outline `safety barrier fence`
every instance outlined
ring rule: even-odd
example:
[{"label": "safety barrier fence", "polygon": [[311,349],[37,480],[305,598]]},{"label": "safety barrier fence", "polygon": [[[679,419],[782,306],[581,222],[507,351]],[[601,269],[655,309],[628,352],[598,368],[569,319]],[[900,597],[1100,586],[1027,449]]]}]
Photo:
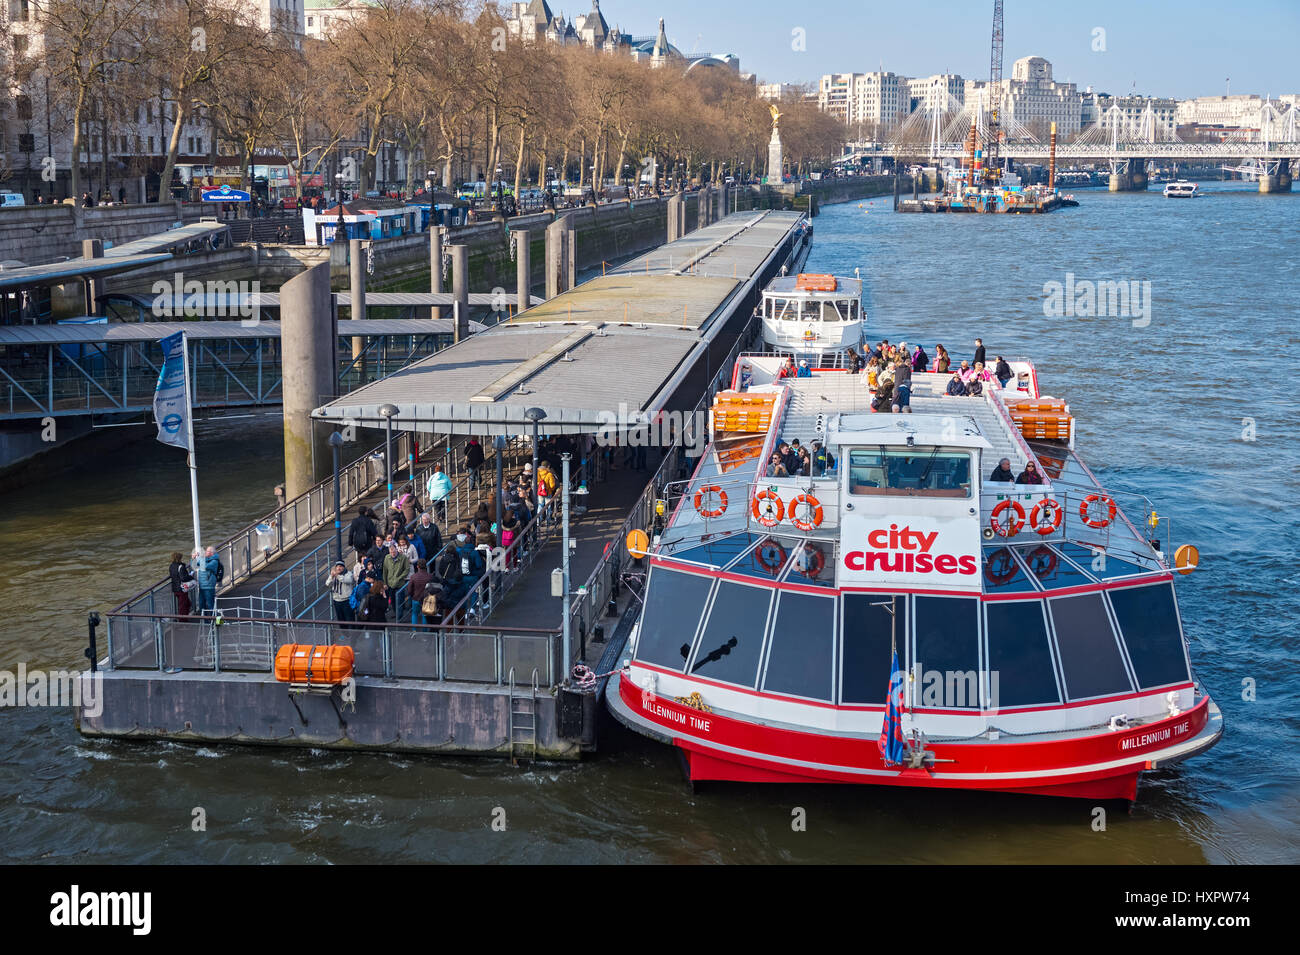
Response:
[{"label": "safety barrier fence", "polygon": [[107,616],[108,668],[135,671],[272,673],[276,653],[282,645],[350,645],[354,650],[356,675],[395,680],[403,679],[505,685],[512,668],[517,674],[537,670],[539,681],[547,687],[557,684],[559,632],[555,630],[412,625],[393,623],[379,626],[323,620],[298,620],[245,617],[184,617],[131,613],[111,613]]}]

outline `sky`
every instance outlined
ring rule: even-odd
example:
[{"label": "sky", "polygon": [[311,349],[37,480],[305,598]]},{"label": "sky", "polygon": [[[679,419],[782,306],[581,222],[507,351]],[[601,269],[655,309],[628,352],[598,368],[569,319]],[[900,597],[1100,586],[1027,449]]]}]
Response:
[{"label": "sky", "polygon": [[[1300,34],[1300,0],[1251,0],[1239,3],[1198,0],[1005,0],[1005,76],[1017,58],[1038,54],[1052,62],[1055,79],[1114,94],[1136,93],[1181,98],[1224,94],[1230,84],[1231,93],[1279,94],[1300,92],[1295,40]],[[703,0],[601,0],[607,22],[633,35],[654,34],[659,16],[664,18],[670,41],[685,52],[735,53],[743,71],[756,73],[762,82],[815,82],[823,73],[886,70],[914,77],[950,71],[972,79],[988,78],[993,0],[923,0],[919,3],[836,0]],[[552,10],[572,18],[590,10],[590,0],[549,0]],[[797,50],[796,30],[803,30],[805,50]]]}]

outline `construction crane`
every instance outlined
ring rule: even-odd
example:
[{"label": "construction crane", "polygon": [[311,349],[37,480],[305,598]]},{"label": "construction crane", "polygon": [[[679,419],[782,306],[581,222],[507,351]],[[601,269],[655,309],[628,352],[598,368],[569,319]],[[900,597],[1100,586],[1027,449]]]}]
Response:
[{"label": "construction crane", "polygon": [[990,81],[989,86],[990,108],[987,133],[987,141],[984,151],[984,171],[987,182],[995,186],[1001,181],[1000,138],[999,120],[1000,92],[1002,79],[1004,35],[1003,24],[1003,0],[995,0],[994,7],[990,64]]}]

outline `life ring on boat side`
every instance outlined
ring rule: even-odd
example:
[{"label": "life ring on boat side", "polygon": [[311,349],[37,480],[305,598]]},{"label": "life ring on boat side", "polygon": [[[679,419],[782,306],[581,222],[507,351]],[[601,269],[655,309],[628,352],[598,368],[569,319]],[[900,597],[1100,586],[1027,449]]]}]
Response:
[{"label": "life ring on boat side", "polygon": [[[694,507],[704,518],[718,518],[726,511],[728,504],[728,496],[725,490],[717,485],[710,485],[699,488],[694,497]],[[704,508],[706,495],[716,494],[718,499],[718,507],[709,509]]]},{"label": "life ring on boat side", "polygon": [[[1112,498],[1106,495],[1090,494],[1080,505],[1079,511],[1082,521],[1088,526],[1094,528],[1104,528],[1114,521],[1117,513],[1116,505]],[[1106,518],[1099,520],[1093,519],[1090,514],[1092,504],[1099,504],[1107,510]]]},{"label": "life ring on boat side", "polygon": [[[1008,538],[1016,536],[1023,527],[1025,522],[1025,510],[1019,503],[1011,499],[1006,499],[997,504],[993,509],[990,520],[990,527],[994,533],[1001,537]],[[1014,512],[1005,526],[1001,523],[1000,518],[1008,508]]]},{"label": "life ring on boat side", "polygon": [[1029,522],[1035,532],[1042,536],[1048,536],[1060,528],[1063,518],[1064,510],[1058,502],[1053,499],[1045,498],[1036,503],[1030,513]]},{"label": "life ring on boat side", "polygon": [[784,565],[787,556],[782,546],[770,540],[758,546],[756,553],[759,564],[770,573],[775,574],[779,572]]},{"label": "life ring on boat side", "polygon": [[[1050,577],[1058,567],[1058,558],[1054,551],[1045,545],[1041,545],[1030,553],[1027,558],[1030,568],[1037,577]],[[1046,557],[1045,566],[1041,560],[1042,556]]]},{"label": "life ring on boat side", "polygon": [[990,557],[985,567],[985,578],[992,586],[1000,586],[1012,580],[1018,572],[1018,567],[1010,550],[1006,548],[1001,548]]},{"label": "life ring on boat side", "polygon": [[783,500],[771,488],[760,492],[755,496],[752,507],[753,516],[765,527],[773,527],[780,523],[785,513]]},{"label": "life ring on boat side", "polygon": [[[788,510],[791,522],[799,529],[803,531],[810,531],[822,524],[824,517],[824,510],[818,499],[810,494],[800,494],[791,499]],[[805,519],[796,516],[796,506],[802,504],[808,508],[809,518]]]}]

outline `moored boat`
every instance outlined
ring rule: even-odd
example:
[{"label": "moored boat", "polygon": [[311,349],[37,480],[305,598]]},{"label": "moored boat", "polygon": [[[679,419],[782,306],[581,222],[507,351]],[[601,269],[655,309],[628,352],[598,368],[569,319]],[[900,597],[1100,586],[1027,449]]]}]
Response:
[{"label": "moored boat", "polygon": [[[711,442],[690,480],[668,490],[669,519],[647,554],[642,611],[606,700],[615,716],[634,730],[682,749],[692,780],[863,783],[1133,800],[1140,775],[1209,749],[1222,734],[1222,716],[1191,668],[1173,584],[1176,569],[1144,532],[1154,514],[1144,497],[1103,488],[1076,452],[1074,420],[1065,401],[1043,396],[1034,364],[1018,360],[1004,389],[990,381],[977,396],[948,396],[945,375],[913,373],[912,414],[871,413],[866,376],[821,369],[809,377],[779,378],[780,356],[742,356],[730,390],[719,395],[711,413]],[[788,475],[781,448],[812,445],[811,473]],[[992,479],[1004,458],[1015,474],[1038,471],[1041,485]]]}]

